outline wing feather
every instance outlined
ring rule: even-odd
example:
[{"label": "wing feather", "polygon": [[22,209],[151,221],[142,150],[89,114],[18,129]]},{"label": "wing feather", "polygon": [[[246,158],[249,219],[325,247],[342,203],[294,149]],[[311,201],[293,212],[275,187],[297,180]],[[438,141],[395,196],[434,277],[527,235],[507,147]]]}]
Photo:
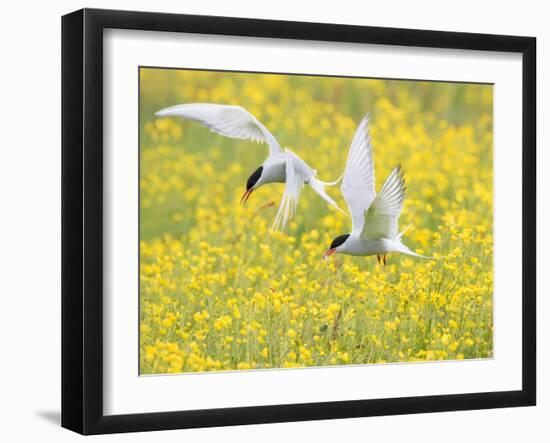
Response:
[{"label": "wing feather", "polygon": [[176,116],[197,122],[208,128],[215,133],[232,138],[245,139],[262,143],[267,143],[269,146],[270,155],[284,152],[275,138],[260,121],[241,106],[201,103],[193,103],[191,104],[183,104],[170,107],[160,110],[154,114],[158,117],[171,117]]},{"label": "wing feather", "polygon": [[284,231],[288,223],[292,218],[296,210],[300,195],[306,181],[315,174],[315,171],[289,149],[285,149],[285,169],[286,179],[284,192],[272,229]]},{"label": "wing feather", "polygon": [[363,228],[365,211],[367,210],[375,198],[375,178],[373,158],[373,153],[369,128],[369,122],[370,118],[368,113],[359,124],[352,141],[341,186],[341,190],[352,218],[352,233],[360,233]]},{"label": "wing feather", "polygon": [[398,219],[402,211],[406,188],[401,165],[398,165],[390,174],[379,193],[375,198],[369,208],[364,213],[364,224],[361,233],[361,238],[368,239],[375,239],[382,238],[395,239],[399,237],[398,226]]}]

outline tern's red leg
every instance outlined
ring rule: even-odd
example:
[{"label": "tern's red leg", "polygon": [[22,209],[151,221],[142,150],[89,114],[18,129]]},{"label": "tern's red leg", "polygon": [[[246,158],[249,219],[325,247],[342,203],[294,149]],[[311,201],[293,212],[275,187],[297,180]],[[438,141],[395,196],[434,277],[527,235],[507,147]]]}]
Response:
[{"label": "tern's red leg", "polygon": [[388,265],[387,264],[387,256],[388,255],[384,254],[383,259],[384,266]]},{"label": "tern's red leg", "polygon": [[377,256],[378,265],[382,264],[381,263],[381,257],[382,256],[378,255]]}]

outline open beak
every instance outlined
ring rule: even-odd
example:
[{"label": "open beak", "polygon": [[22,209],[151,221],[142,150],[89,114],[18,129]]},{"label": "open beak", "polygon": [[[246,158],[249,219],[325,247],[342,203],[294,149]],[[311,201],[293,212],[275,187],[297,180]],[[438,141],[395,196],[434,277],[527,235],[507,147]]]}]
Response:
[{"label": "open beak", "polygon": [[253,191],[252,187],[251,189],[246,190],[244,194],[242,196],[240,202],[244,205]]},{"label": "open beak", "polygon": [[330,256],[336,253],[336,248],[333,248],[328,250],[323,254],[323,258],[326,259]]}]

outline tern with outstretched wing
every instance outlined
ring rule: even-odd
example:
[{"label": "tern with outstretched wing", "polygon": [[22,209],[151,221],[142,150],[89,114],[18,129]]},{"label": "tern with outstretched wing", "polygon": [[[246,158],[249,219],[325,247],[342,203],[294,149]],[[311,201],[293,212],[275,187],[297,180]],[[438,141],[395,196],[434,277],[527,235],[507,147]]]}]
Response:
[{"label": "tern with outstretched wing", "polygon": [[351,233],[338,236],[332,242],[329,249],[323,254],[325,258],[335,253],[341,253],[357,256],[367,256],[376,255],[379,263],[387,264],[387,254],[396,252],[418,257],[427,258],[412,251],[401,242],[404,231],[400,233],[398,229],[398,220],[403,208],[403,203],[405,199],[405,182],[401,165],[396,166],[391,172],[377,195],[375,191],[375,178],[373,156],[369,126],[369,115],[367,114],[360,123],[356,131],[351,144],[341,185],[341,192],[349,209],[352,221],[352,228]]},{"label": "tern with outstretched wing", "polygon": [[269,147],[269,154],[265,161],[249,177],[246,184],[246,189],[240,201],[244,204],[252,193],[261,186],[270,183],[285,183],[284,193],[273,226],[274,230],[284,230],[296,210],[299,198],[304,185],[309,185],[315,192],[336,209],[341,210],[336,203],[325,191],[325,187],[337,184],[339,179],[334,182],[325,182],[318,179],[316,171],[288,148],[283,149],[275,138],[259,120],[242,107],[231,105],[200,103],[176,105],[159,111],[154,115],[158,117],[180,117],[197,122],[218,134],[232,138],[251,140],[260,143],[266,143]]}]

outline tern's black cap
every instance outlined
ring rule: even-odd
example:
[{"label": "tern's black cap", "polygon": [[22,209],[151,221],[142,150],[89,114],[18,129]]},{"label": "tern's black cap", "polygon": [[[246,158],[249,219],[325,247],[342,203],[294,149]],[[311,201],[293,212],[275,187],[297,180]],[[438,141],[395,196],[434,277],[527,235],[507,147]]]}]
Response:
[{"label": "tern's black cap", "polygon": [[335,238],[332,242],[330,246],[330,249],[332,249],[336,248],[344,243],[350,235],[351,234],[344,234]]},{"label": "tern's black cap", "polygon": [[263,166],[261,166],[257,169],[256,169],[248,179],[246,184],[247,190],[250,190],[257,182],[259,180],[263,170]]}]

